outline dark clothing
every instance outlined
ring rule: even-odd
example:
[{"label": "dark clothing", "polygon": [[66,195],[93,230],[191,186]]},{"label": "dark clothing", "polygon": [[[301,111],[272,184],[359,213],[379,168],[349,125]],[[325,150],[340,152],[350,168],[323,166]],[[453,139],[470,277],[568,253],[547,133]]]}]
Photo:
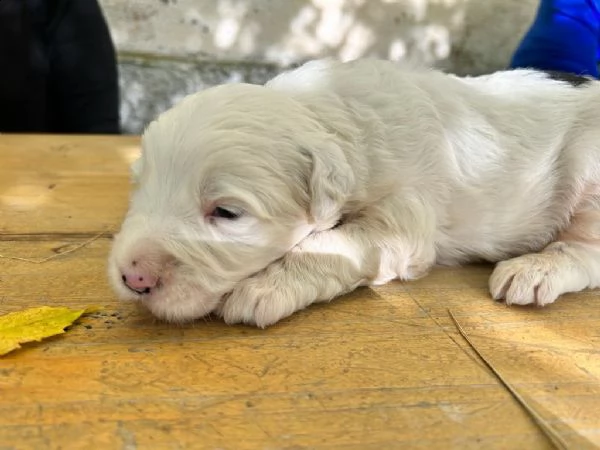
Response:
[{"label": "dark clothing", "polygon": [[97,0],[0,0],[0,132],[92,133],[103,134],[120,133],[118,76],[115,51],[107,25]]}]

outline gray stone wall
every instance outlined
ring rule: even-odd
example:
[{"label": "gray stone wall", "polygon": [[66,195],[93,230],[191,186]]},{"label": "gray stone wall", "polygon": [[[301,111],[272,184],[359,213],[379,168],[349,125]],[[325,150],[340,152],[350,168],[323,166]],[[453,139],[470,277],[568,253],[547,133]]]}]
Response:
[{"label": "gray stone wall", "polygon": [[140,133],[149,121],[187,94],[221,83],[240,81],[262,84],[279,71],[313,58],[333,57],[345,60],[363,57],[374,57],[398,60],[409,59],[460,74],[476,74],[490,72],[505,67],[515,46],[533,18],[538,0],[213,0],[100,0],[119,54],[122,97],[122,117],[124,133]]},{"label": "gray stone wall", "polygon": [[231,82],[243,82],[261,84],[279,72],[280,68],[274,65],[257,62],[207,61],[200,62],[130,55],[122,58],[119,64],[121,93],[121,117],[123,132],[130,134],[139,134],[149,122],[159,114],[187,95],[214,85]]}]

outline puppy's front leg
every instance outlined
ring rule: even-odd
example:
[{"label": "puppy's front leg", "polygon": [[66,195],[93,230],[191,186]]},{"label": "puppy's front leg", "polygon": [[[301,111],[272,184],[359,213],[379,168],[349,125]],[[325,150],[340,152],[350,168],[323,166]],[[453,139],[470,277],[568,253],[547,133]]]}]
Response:
[{"label": "puppy's front leg", "polygon": [[[274,323],[313,303],[327,301],[353,290],[361,285],[380,284],[395,278],[415,278],[426,273],[435,260],[433,241],[425,231],[427,227],[414,227],[412,221],[401,226],[393,217],[368,216],[343,224],[333,229],[313,234],[305,239],[294,249],[260,273],[240,283],[224,302],[218,312],[227,323],[244,323],[265,327]],[[397,216],[405,218],[409,215]]]}]

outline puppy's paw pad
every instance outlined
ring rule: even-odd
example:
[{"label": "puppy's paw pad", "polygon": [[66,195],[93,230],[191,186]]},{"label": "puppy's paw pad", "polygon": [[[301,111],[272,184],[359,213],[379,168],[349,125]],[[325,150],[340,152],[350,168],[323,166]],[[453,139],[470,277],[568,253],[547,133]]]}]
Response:
[{"label": "puppy's paw pad", "polygon": [[552,303],[565,291],[562,285],[562,278],[568,275],[554,254],[530,254],[499,263],[493,272],[489,282],[491,296],[496,300],[505,300],[506,304],[526,305],[531,304],[542,306]]}]

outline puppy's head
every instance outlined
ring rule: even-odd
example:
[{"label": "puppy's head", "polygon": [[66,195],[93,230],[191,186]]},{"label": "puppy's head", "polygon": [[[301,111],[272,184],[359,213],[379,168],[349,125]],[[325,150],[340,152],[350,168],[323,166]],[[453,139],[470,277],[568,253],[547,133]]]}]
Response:
[{"label": "puppy's head", "polygon": [[109,279],[120,298],[140,301],[155,315],[164,320],[180,322],[204,316],[216,308],[224,295],[231,291],[239,281],[252,275],[283,255],[312,231],[333,225],[339,218],[342,205],[352,183],[352,173],[338,144],[307,108],[284,94],[259,86],[236,84],[213,88],[187,98],[153,122],[142,137],[142,155],[132,168],[136,185],[131,197],[130,206],[119,233],[115,237],[109,261]]}]

